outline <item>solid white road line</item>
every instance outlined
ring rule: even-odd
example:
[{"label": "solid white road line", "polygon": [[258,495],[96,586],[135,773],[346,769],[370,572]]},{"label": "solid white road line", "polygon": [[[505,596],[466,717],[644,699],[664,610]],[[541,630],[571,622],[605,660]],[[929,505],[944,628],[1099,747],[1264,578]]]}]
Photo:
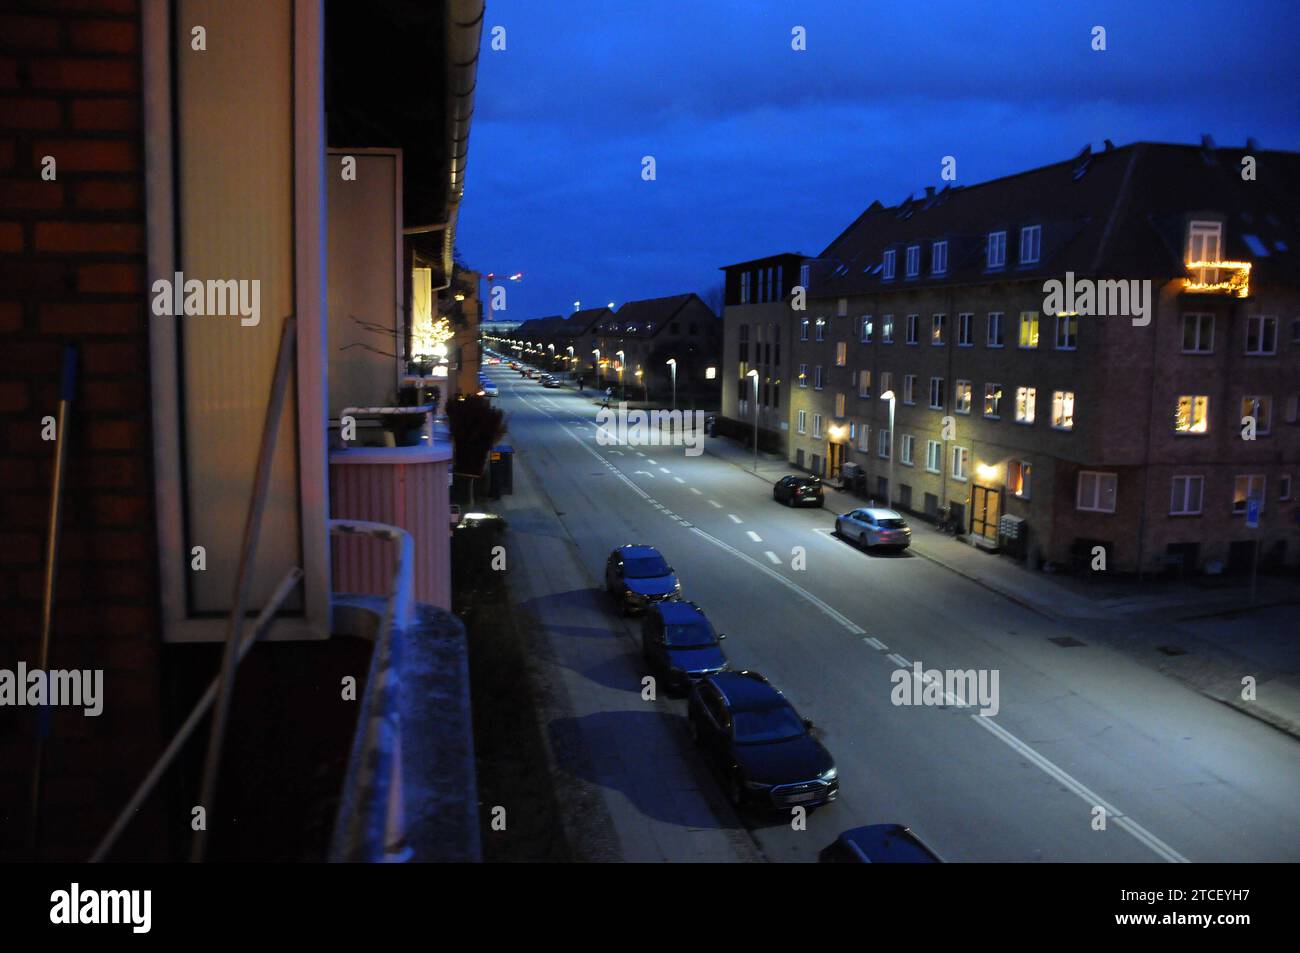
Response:
[{"label": "solid white road line", "polygon": [[886,651],[888,647],[885,645],[878,639],[874,637],[867,637],[863,641],[875,649],[881,651]]},{"label": "solid white road line", "polygon": [[898,666],[902,668],[910,668],[911,663],[906,659],[897,653],[890,653],[887,657]]}]

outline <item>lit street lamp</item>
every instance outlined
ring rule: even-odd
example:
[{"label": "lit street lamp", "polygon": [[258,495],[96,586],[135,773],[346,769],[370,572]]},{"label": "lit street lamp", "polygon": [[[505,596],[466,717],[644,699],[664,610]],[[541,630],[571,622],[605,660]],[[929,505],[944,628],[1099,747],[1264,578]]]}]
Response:
[{"label": "lit street lamp", "polygon": [[894,490],[894,460],[895,456],[894,439],[895,405],[896,397],[891,389],[881,394],[881,398],[889,401],[889,457],[886,498],[885,503],[886,507],[890,507],[890,498]]},{"label": "lit street lamp", "polygon": [[615,352],[618,358],[618,368],[620,388],[620,400],[625,400],[624,375],[625,353],[622,349]]},{"label": "lit street lamp", "polygon": [[594,365],[597,387],[599,387],[602,382],[600,368],[600,352],[599,348],[595,348],[592,352],[595,358]]},{"label": "lit street lamp", "polygon": [[757,369],[751,369],[746,376],[753,379],[754,407],[754,428],[753,441],[754,445],[753,458],[753,472],[757,474],[758,452],[758,409],[759,387],[759,375]]},{"label": "lit street lamp", "polygon": [[676,384],[677,360],[674,358],[666,361],[666,364],[671,367],[672,389],[672,409],[675,411],[677,407]]}]

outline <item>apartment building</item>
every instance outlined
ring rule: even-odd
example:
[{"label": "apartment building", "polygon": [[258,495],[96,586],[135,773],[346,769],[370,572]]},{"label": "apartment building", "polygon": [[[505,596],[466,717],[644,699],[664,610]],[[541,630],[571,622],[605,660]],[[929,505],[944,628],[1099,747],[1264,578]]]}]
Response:
[{"label": "apartment building", "polygon": [[[807,311],[790,313],[789,458],[795,465],[839,480],[848,471],[864,495],[932,518],[944,508],[982,545],[1014,551],[1034,564],[1087,565],[1100,545],[1111,571],[1243,568],[1259,549],[1263,566],[1295,566],[1300,560],[1300,525],[1293,486],[1300,457],[1300,270],[1297,196],[1289,184],[1300,169],[1300,155],[1246,148],[1217,148],[1207,141],[1198,146],[1145,143],[1082,153],[1070,160],[975,186],[931,189],[892,208],[875,202],[817,258],[804,261],[798,282],[809,290]],[[1258,528],[1247,527],[1247,511],[1259,506]],[[1255,176],[1242,175],[1249,155]]]},{"label": "apartment building", "polygon": [[721,412],[724,427],[732,432],[752,433],[756,409],[762,446],[785,453],[790,425],[787,411],[791,386],[796,385],[791,370],[791,290],[797,282],[804,256],[798,253],[784,253],[724,267],[723,366],[731,371],[722,375]]}]

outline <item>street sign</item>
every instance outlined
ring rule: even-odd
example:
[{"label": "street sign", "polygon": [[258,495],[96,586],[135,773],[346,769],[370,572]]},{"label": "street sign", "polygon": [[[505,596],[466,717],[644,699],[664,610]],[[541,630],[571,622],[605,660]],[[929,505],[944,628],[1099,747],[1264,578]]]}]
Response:
[{"label": "street sign", "polygon": [[1246,527],[1253,529],[1258,528],[1259,524],[1259,517],[1261,506],[1261,501],[1257,496],[1253,496],[1247,501],[1246,522]]}]

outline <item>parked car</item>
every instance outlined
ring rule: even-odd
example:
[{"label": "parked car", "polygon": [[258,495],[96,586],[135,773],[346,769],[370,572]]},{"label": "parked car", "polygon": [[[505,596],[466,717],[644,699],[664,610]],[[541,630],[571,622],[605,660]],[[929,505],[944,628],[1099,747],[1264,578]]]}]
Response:
[{"label": "parked car", "polygon": [[773,490],[773,499],[791,506],[803,506],[808,505],[820,507],[824,505],[824,495],[821,478],[809,475],[787,475],[775,483]]},{"label": "parked car", "polygon": [[653,675],[664,683],[669,691],[685,691],[699,679],[727,670],[728,663],[719,643],[726,636],[717,634],[702,610],[694,602],[668,601],[652,605],[647,609],[642,627],[642,653]]},{"label": "parked car", "polygon": [[560,380],[552,375],[548,374],[543,376],[542,385],[543,387],[553,389],[562,387]]},{"label": "parked car", "polygon": [[629,544],[612,551],[607,561],[605,572],[606,590],[617,598],[624,614],[641,611],[653,603],[676,599],[680,596],[681,586],[672,568],[656,548],[650,546]]},{"label": "parked car", "polygon": [[853,510],[837,517],[834,531],[840,537],[865,547],[888,546],[903,549],[909,547],[912,532],[910,527],[900,514],[890,508],[870,507]]},{"label": "parked car", "polygon": [[818,861],[826,863],[940,863],[942,859],[908,828],[898,824],[879,824],[855,828],[841,833],[835,841],[820,852]]},{"label": "parked car", "polygon": [[489,380],[482,382],[481,388],[484,394],[490,397],[494,397],[499,395],[499,389],[495,383]]},{"label": "parked car", "polygon": [[738,809],[749,804],[782,811],[796,806],[817,807],[835,800],[839,792],[837,770],[832,756],[812,734],[813,723],[801,718],[788,700],[761,675],[750,670],[711,675],[694,684],[688,703],[688,723],[692,737],[721,776],[727,796]]}]

